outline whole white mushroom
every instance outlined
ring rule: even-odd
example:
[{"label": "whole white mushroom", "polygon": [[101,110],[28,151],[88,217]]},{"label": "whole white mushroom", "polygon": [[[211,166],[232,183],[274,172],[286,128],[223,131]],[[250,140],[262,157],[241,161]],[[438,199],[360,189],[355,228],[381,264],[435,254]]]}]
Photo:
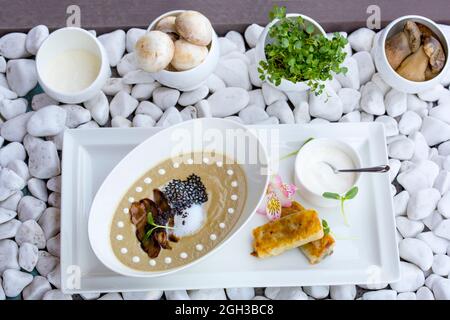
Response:
[{"label": "whole white mushroom", "polygon": [[207,18],[202,14],[196,11],[185,11],[177,16],[175,20],[175,24],[177,32],[180,36],[189,42],[201,46],[207,46],[211,42],[212,36],[212,26],[208,18]]},{"label": "whole white mushroom", "polygon": [[155,30],[161,31],[165,33],[177,33],[175,25],[176,16],[169,16],[167,17],[162,18],[164,19],[159,20],[155,27]]},{"label": "whole white mushroom", "polygon": [[175,49],[173,41],[166,33],[159,31],[149,31],[136,42],[135,49],[137,61],[140,68],[147,72],[157,72],[166,68],[173,58]]},{"label": "whole white mushroom", "polygon": [[183,71],[191,69],[197,66],[203,62],[208,54],[208,50],[205,46],[201,46],[193,44],[183,39],[178,39],[180,40],[175,41],[175,50],[171,64],[176,70]]}]

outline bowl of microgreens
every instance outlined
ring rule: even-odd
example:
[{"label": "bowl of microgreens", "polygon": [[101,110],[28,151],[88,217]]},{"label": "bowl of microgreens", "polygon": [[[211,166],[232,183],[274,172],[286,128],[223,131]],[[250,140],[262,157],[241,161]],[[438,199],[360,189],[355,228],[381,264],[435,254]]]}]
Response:
[{"label": "bowl of microgreens", "polygon": [[266,26],[257,42],[255,53],[258,63],[258,70],[261,80],[265,81],[283,91],[306,91],[310,89],[317,94],[321,94],[325,87],[324,82],[332,79],[334,74],[346,73],[347,69],[341,66],[346,56],[344,50],[347,40],[337,32],[329,38],[322,27],[310,17],[297,13],[286,14],[286,8],[274,6],[269,15],[271,22]]}]

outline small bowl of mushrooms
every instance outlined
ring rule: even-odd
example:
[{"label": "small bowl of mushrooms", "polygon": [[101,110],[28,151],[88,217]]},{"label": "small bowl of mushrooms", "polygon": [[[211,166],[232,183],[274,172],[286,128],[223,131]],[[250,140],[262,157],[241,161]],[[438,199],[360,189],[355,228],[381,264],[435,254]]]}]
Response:
[{"label": "small bowl of mushrooms", "polygon": [[220,55],[218,38],[208,18],[196,11],[177,10],[163,14],[152,22],[143,36],[136,42],[135,49],[137,63],[142,70],[152,73],[155,79],[163,85],[185,91],[193,90],[201,86],[214,71],[217,65]]},{"label": "small bowl of mushrooms", "polygon": [[438,25],[429,19],[421,16],[410,15],[398,18],[389,24],[382,32],[376,44],[375,53],[375,63],[384,81],[392,87],[400,91],[411,93],[419,93],[430,89],[439,84],[449,67],[449,61],[448,57],[449,49],[449,42],[445,35]]}]

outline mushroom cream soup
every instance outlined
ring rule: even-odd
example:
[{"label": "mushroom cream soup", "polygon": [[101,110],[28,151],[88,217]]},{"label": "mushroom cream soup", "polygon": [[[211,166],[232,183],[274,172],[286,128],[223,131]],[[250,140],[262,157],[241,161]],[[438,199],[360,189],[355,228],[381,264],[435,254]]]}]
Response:
[{"label": "mushroom cream soup", "polygon": [[194,153],[175,159],[167,159],[149,170],[133,184],[120,201],[112,221],[110,239],[114,254],[125,266],[142,271],[163,271],[183,266],[205,255],[225,239],[239,219],[245,204],[247,193],[247,182],[243,169],[231,159],[218,154]]}]

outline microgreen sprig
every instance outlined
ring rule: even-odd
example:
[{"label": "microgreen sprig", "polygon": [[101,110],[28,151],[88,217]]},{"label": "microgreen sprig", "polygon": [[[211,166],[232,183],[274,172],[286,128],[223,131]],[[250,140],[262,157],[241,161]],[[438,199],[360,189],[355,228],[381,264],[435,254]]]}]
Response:
[{"label": "microgreen sprig", "polygon": [[151,211],[147,213],[147,223],[151,226],[153,226],[153,228],[149,229],[145,235],[144,237],[144,241],[148,240],[152,234],[155,230],[160,228],[165,229],[176,229],[173,227],[159,225],[154,222],[153,216]]},{"label": "microgreen sprig", "polygon": [[314,139],[313,137],[309,137],[309,138],[305,140],[305,141],[300,148],[280,158],[280,160],[283,160],[292,156],[296,155],[303,147],[304,146],[309,142]]},{"label": "microgreen sprig", "polygon": [[294,83],[306,81],[311,90],[317,95],[321,94],[325,88],[324,81],[331,80],[334,73],[346,73],[348,68],[340,67],[347,54],[343,50],[348,41],[340,33],[335,33],[330,40],[324,35],[316,33],[314,25],[306,21],[301,17],[286,18],[286,8],[275,6],[269,14],[270,20],[279,19],[279,21],[270,28],[268,35],[272,41],[265,45],[266,60],[259,63],[258,71],[260,75],[260,79],[264,81],[266,78],[277,86],[280,85],[282,79],[290,81]]},{"label": "microgreen sprig", "polygon": [[341,213],[344,219],[345,225],[349,225],[347,217],[344,209],[344,205],[345,201],[355,198],[358,193],[359,190],[357,186],[354,186],[343,195],[340,195],[336,193],[329,192],[325,192],[321,195],[326,199],[339,200],[340,202]]},{"label": "microgreen sprig", "polygon": [[325,236],[330,233],[331,230],[329,226],[327,221],[324,219],[322,219],[322,223],[324,235]]}]

